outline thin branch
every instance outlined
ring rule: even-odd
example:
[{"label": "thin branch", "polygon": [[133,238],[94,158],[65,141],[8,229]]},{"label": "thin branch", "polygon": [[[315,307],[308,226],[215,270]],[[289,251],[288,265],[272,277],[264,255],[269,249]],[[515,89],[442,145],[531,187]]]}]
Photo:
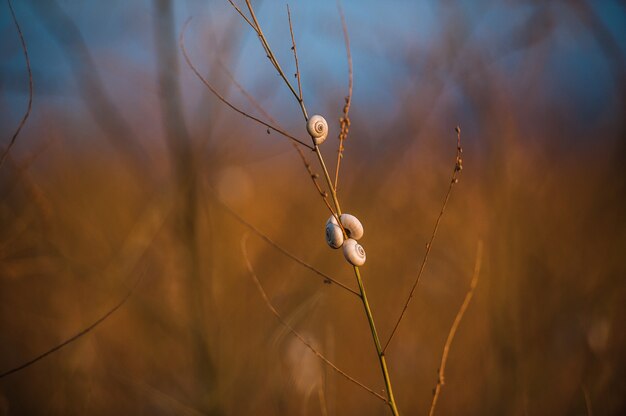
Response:
[{"label": "thin branch", "polygon": [[[292,43],[292,48],[296,65],[296,76],[298,83],[299,94],[296,92],[280,66],[271,49],[257,19],[249,0],[245,1],[254,23],[250,23],[246,18],[258,35],[269,60],[278,72],[296,98],[302,111],[305,120],[308,120],[308,115],[302,97],[302,93],[301,80],[295,40],[291,18],[289,6],[287,6],[288,12],[288,18]],[[310,169],[310,164],[299,148],[297,150],[306,168],[325,204],[329,209],[333,215],[337,216],[341,213],[336,198],[334,189],[326,171],[326,168],[317,147],[305,146],[316,151],[322,167],[326,176],[327,182],[332,194],[337,211],[333,210],[327,198],[329,196],[323,190],[317,181],[318,175]],[[246,16],[232,3],[231,3],[243,18]],[[297,141],[302,144],[299,140]]]},{"label": "thin branch", "polygon": [[458,176],[462,168],[462,151],[460,137],[460,128],[457,126],[455,130],[457,134],[457,144],[455,164],[451,180],[440,212],[435,223],[432,234],[428,243],[426,249],[418,274],[414,282],[408,297],[404,305],[401,313],[397,320],[393,329],[383,349],[383,353],[386,351],[398,328],[406,312],[413,295],[423,273],[435,238],[442,218],[453,188],[458,182]]},{"label": "thin branch", "polygon": [[353,266],[359,289],[361,296],[361,300],[363,305],[375,346],[378,358],[385,384],[387,396],[388,397],[387,402],[394,416],[398,416],[399,412],[394,397],[390,378],[384,351],[382,350],[380,341],[366,293],[365,289],[358,266]]},{"label": "thin branch", "polygon": [[348,94],[345,98],[345,104],[343,108],[343,115],[340,119],[340,123],[339,146],[335,174],[334,189],[336,190],[338,185],[339,173],[341,161],[343,157],[344,148],[343,143],[347,138],[349,131],[350,124],[349,112],[352,100],[353,86],[353,66],[351,53],[350,42],[345,15],[341,6],[340,0],[337,0],[337,4],[338,10],[341,20],[347,57],[348,67]]},{"label": "thin branch", "polygon": [[262,30],[258,21],[255,13],[249,0],[246,0],[246,4],[250,13],[260,40],[267,54],[268,58],[275,68],[290,90],[296,99],[297,99],[303,114],[305,120],[308,120],[308,115],[303,101],[300,100],[298,94],[295,90],[291,83],[287,78],[285,74],[277,60]]},{"label": "thin branch", "polygon": [[260,34],[255,26],[236,4],[231,0],[227,0],[231,5],[252,29],[258,34]]},{"label": "thin branch", "polygon": [[199,72],[192,62],[188,54],[184,44],[184,35],[187,27],[191,19],[188,19],[185,23],[180,35],[179,44],[185,60],[187,64],[194,73],[200,80],[219,100],[238,113],[294,141],[314,151],[314,147],[289,134],[285,131],[243,111],[231,103],[210,84]]},{"label": "thin branch", "polygon": [[[250,103],[254,107],[271,123],[282,129],[282,127],[260,104],[234,77],[230,70],[218,59],[218,63],[223,70],[224,70],[231,81]],[[299,147],[298,143],[290,142],[298,154],[313,183],[328,209],[332,214],[334,212],[328,200],[328,193],[324,191],[318,180],[320,176],[312,170],[310,163],[300,147]]]},{"label": "thin branch", "polygon": [[[157,209],[155,215],[153,205],[149,203],[148,210],[139,217],[140,221],[132,228],[124,241],[116,259],[111,261],[105,272],[106,275],[130,275],[136,267],[140,259],[151,245],[171,209],[171,202],[166,199],[165,206]],[[27,368],[55,352],[79,339],[93,330],[105,321],[124,305],[134,293],[144,274],[140,273],[133,283],[132,287],[120,301],[103,315],[91,324],[66,340],[31,359],[24,363],[4,372],[0,373],[0,379]],[[152,238],[143,238],[149,234]],[[136,236],[143,236],[139,241]]]},{"label": "thin branch", "polygon": [[447,361],[450,347],[460,323],[471,300],[478,282],[481,267],[483,251],[483,244],[481,240],[478,243],[474,269],[469,289],[451,327],[444,346],[442,357],[438,372],[438,380],[434,392],[429,414],[429,416],[433,416],[439,395],[442,387],[445,383],[445,368]]},{"label": "thin branch", "polygon": [[[324,278],[324,283],[333,283],[356,296],[360,297],[358,292],[326,274],[302,260],[282,247],[253,225],[247,221],[226,204],[215,197],[216,202],[220,205],[232,216],[239,222],[250,230],[263,240],[282,253],[304,267]],[[207,184],[204,185],[214,194],[216,194],[211,187]]]},{"label": "thin branch", "polygon": [[246,246],[246,241],[249,234],[245,234],[242,238],[241,243],[241,247],[244,259],[249,272],[266,305],[281,324],[299,340],[320,359],[327,365],[351,382],[362,388],[384,402],[388,402],[385,398],[349,375],[340,369],[330,361],[314,347],[297,331],[288,323],[283,318],[271,302],[261,283],[255,273],[248,256]]},{"label": "thin branch", "polygon": [[4,372],[0,374],[0,379],[24,369],[34,364],[71,343],[77,340],[94,329],[108,318],[124,305],[132,295],[139,283],[143,274],[140,274],[129,291],[116,305],[90,325],[85,328],[61,343],[40,354],[28,361],[18,366]]},{"label": "thin branch", "polygon": [[301,81],[301,77],[299,69],[299,64],[297,52],[296,44],[294,36],[292,23],[289,5],[287,3],[287,9],[289,26],[292,43],[292,49],[294,57],[296,70],[295,77],[297,78],[298,88],[298,92],[299,94],[298,99],[301,103],[303,101],[303,97]]},{"label": "thin branch", "polygon": [[29,97],[26,111],[23,116],[7,147],[3,152],[0,158],[0,167],[1,167],[5,159],[15,142],[21,130],[25,124],[31,112],[33,97],[33,80],[31,66],[27,48],[24,37],[14,11],[11,1],[7,0],[11,15],[19,36],[21,45],[25,60],[29,84]]}]

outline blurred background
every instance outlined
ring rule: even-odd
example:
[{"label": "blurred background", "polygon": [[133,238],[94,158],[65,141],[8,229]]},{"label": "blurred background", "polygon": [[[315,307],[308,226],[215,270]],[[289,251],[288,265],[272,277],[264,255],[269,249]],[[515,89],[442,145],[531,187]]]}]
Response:
[{"label": "blurred background", "polygon": [[[236,219],[224,204],[294,255],[354,289],[357,284],[341,253],[325,246],[323,228],[329,214],[290,142],[230,110],[205,88],[184,62],[177,42],[185,21],[191,16],[184,42],[197,69],[232,102],[254,115],[261,115],[231,79],[235,78],[281,126],[304,140],[307,132],[297,103],[267,60],[255,34],[226,1],[12,1],[28,48],[34,85],[33,110],[0,171],[0,372],[5,372],[59,344],[106,314],[130,293],[128,300],[95,329],[30,367],[0,379],[0,414],[168,414],[253,415],[322,414],[387,415],[388,406],[328,368],[281,326],[264,303],[248,271],[240,243],[247,233],[247,257],[282,317],[342,369],[382,395],[384,384],[360,300],[283,255]],[[463,170],[450,199],[424,273],[408,312],[386,354],[397,400],[402,415],[427,414],[446,336],[469,287],[479,242],[485,244],[478,286],[451,348],[437,414],[550,415],[618,415],[626,409],[626,265],[625,177],[622,160],[626,152],[626,6],[620,1],[343,1],[343,7],[350,37],[354,71],[351,125],[337,189],[343,208],[363,220],[368,261],[362,271],[381,338],[388,337],[414,281],[454,169],[457,124],[462,128]],[[321,150],[334,173],[340,118],[348,88],[348,67],[340,17],[335,1],[305,2],[290,2],[305,102],[310,113],[325,114],[332,132]],[[6,1],[0,5],[0,144],[5,150],[28,104],[28,77],[20,41]],[[285,2],[254,2],[261,25],[287,75],[295,73]]]}]

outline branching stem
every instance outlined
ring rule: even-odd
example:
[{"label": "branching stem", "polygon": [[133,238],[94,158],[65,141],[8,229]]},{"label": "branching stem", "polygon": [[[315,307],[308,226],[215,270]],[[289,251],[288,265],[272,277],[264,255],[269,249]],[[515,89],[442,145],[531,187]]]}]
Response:
[{"label": "branching stem", "polygon": [[381,345],[375,325],[374,320],[360,273],[359,267],[354,266],[354,270],[357,280],[362,301],[366,314],[376,349],[385,384],[387,396],[387,402],[394,416],[400,415],[399,414],[393,393],[391,382],[388,370],[384,353],[382,349]]}]

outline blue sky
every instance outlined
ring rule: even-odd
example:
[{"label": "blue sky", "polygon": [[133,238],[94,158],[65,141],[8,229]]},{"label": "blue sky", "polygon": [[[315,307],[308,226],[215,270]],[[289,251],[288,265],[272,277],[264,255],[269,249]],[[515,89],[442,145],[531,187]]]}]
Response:
[{"label": "blue sky", "polygon": [[[408,89],[419,90],[432,76],[428,59],[456,42],[463,46],[457,53],[461,64],[446,65],[446,56],[440,57],[444,64],[437,67],[437,78],[443,80],[447,93],[463,101],[463,91],[457,87],[459,73],[466,72],[464,54],[484,56],[490,67],[509,77],[512,89],[525,87],[517,84],[526,61],[542,53],[548,54],[537,80],[554,105],[566,107],[576,121],[582,116],[595,120],[614,109],[616,78],[604,47],[585,24],[585,20],[565,4],[554,2],[545,7],[532,2],[463,1],[455,2],[420,1],[343,1],[351,39],[354,64],[354,104],[356,108],[376,108],[377,123],[392,122],[401,104],[400,98]],[[141,107],[143,100],[156,100],[154,39],[152,1],[81,2],[65,0],[58,3],[83,36],[107,90],[114,101],[129,109]],[[187,44],[199,67],[206,71],[227,38],[234,40],[235,51],[219,52],[239,80],[269,108],[296,115],[297,107],[266,61],[256,38],[225,1],[190,1],[176,1],[175,19],[179,31],[187,17],[193,17],[187,36]],[[294,1],[290,3],[299,53],[305,99],[312,109],[328,105],[340,105],[347,85],[347,65],[336,1]],[[42,5],[35,1],[15,1],[14,6],[28,45],[35,82],[35,110],[41,105],[56,107],[69,113],[80,113],[81,103],[71,67],[80,63],[69,62],[57,40],[50,36],[42,22],[46,15],[35,10]],[[25,107],[26,80],[23,57],[7,5],[0,5],[0,78],[1,134],[6,137]],[[285,2],[266,1],[258,6],[258,17],[286,71],[293,72]],[[588,3],[607,32],[617,44],[622,64],[626,59],[626,8],[614,0]],[[197,112],[204,93],[181,60],[181,79],[187,112]],[[527,27],[536,40],[518,49],[519,32]],[[549,30],[543,36],[540,30],[548,21]]]}]

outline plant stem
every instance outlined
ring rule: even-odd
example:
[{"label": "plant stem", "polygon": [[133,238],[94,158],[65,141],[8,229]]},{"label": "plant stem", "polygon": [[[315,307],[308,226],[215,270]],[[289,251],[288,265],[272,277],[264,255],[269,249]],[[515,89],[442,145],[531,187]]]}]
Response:
[{"label": "plant stem", "polygon": [[[379,361],[384,378],[387,396],[387,402],[394,416],[398,416],[399,414],[394,397],[390,378],[386,363],[384,352],[380,342],[369,303],[367,299],[366,292],[361,277],[359,268],[354,265],[354,270],[359,288],[360,297],[364,306],[367,318],[375,345]],[[333,186],[329,174],[318,146],[315,144],[315,151],[323,171],[329,189],[337,211],[337,216],[341,215],[341,211],[335,188]]]},{"label": "plant stem", "polygon": [[385,383],[387,396],[388,400],[388,404],[394,416],[398,416],[399,414],[394,397],[390,378],[386,363],[385,356],[381,346],[370,307],[367,298],[366,293],[360,274],[359,268],[354,265],[354,270],[357,280],[361,297],[363,303],[370,328],[373,337]]},{"label": "plant stem", "polygon": [[331,193],[332,198],[337,212],[337,216],[340,216],[342,212],[340,206],[337,196],[336,191],[332,184],[328,171],[318,145],[315,145],[314,150],[317,156],[323,171],[327,185]]}]

